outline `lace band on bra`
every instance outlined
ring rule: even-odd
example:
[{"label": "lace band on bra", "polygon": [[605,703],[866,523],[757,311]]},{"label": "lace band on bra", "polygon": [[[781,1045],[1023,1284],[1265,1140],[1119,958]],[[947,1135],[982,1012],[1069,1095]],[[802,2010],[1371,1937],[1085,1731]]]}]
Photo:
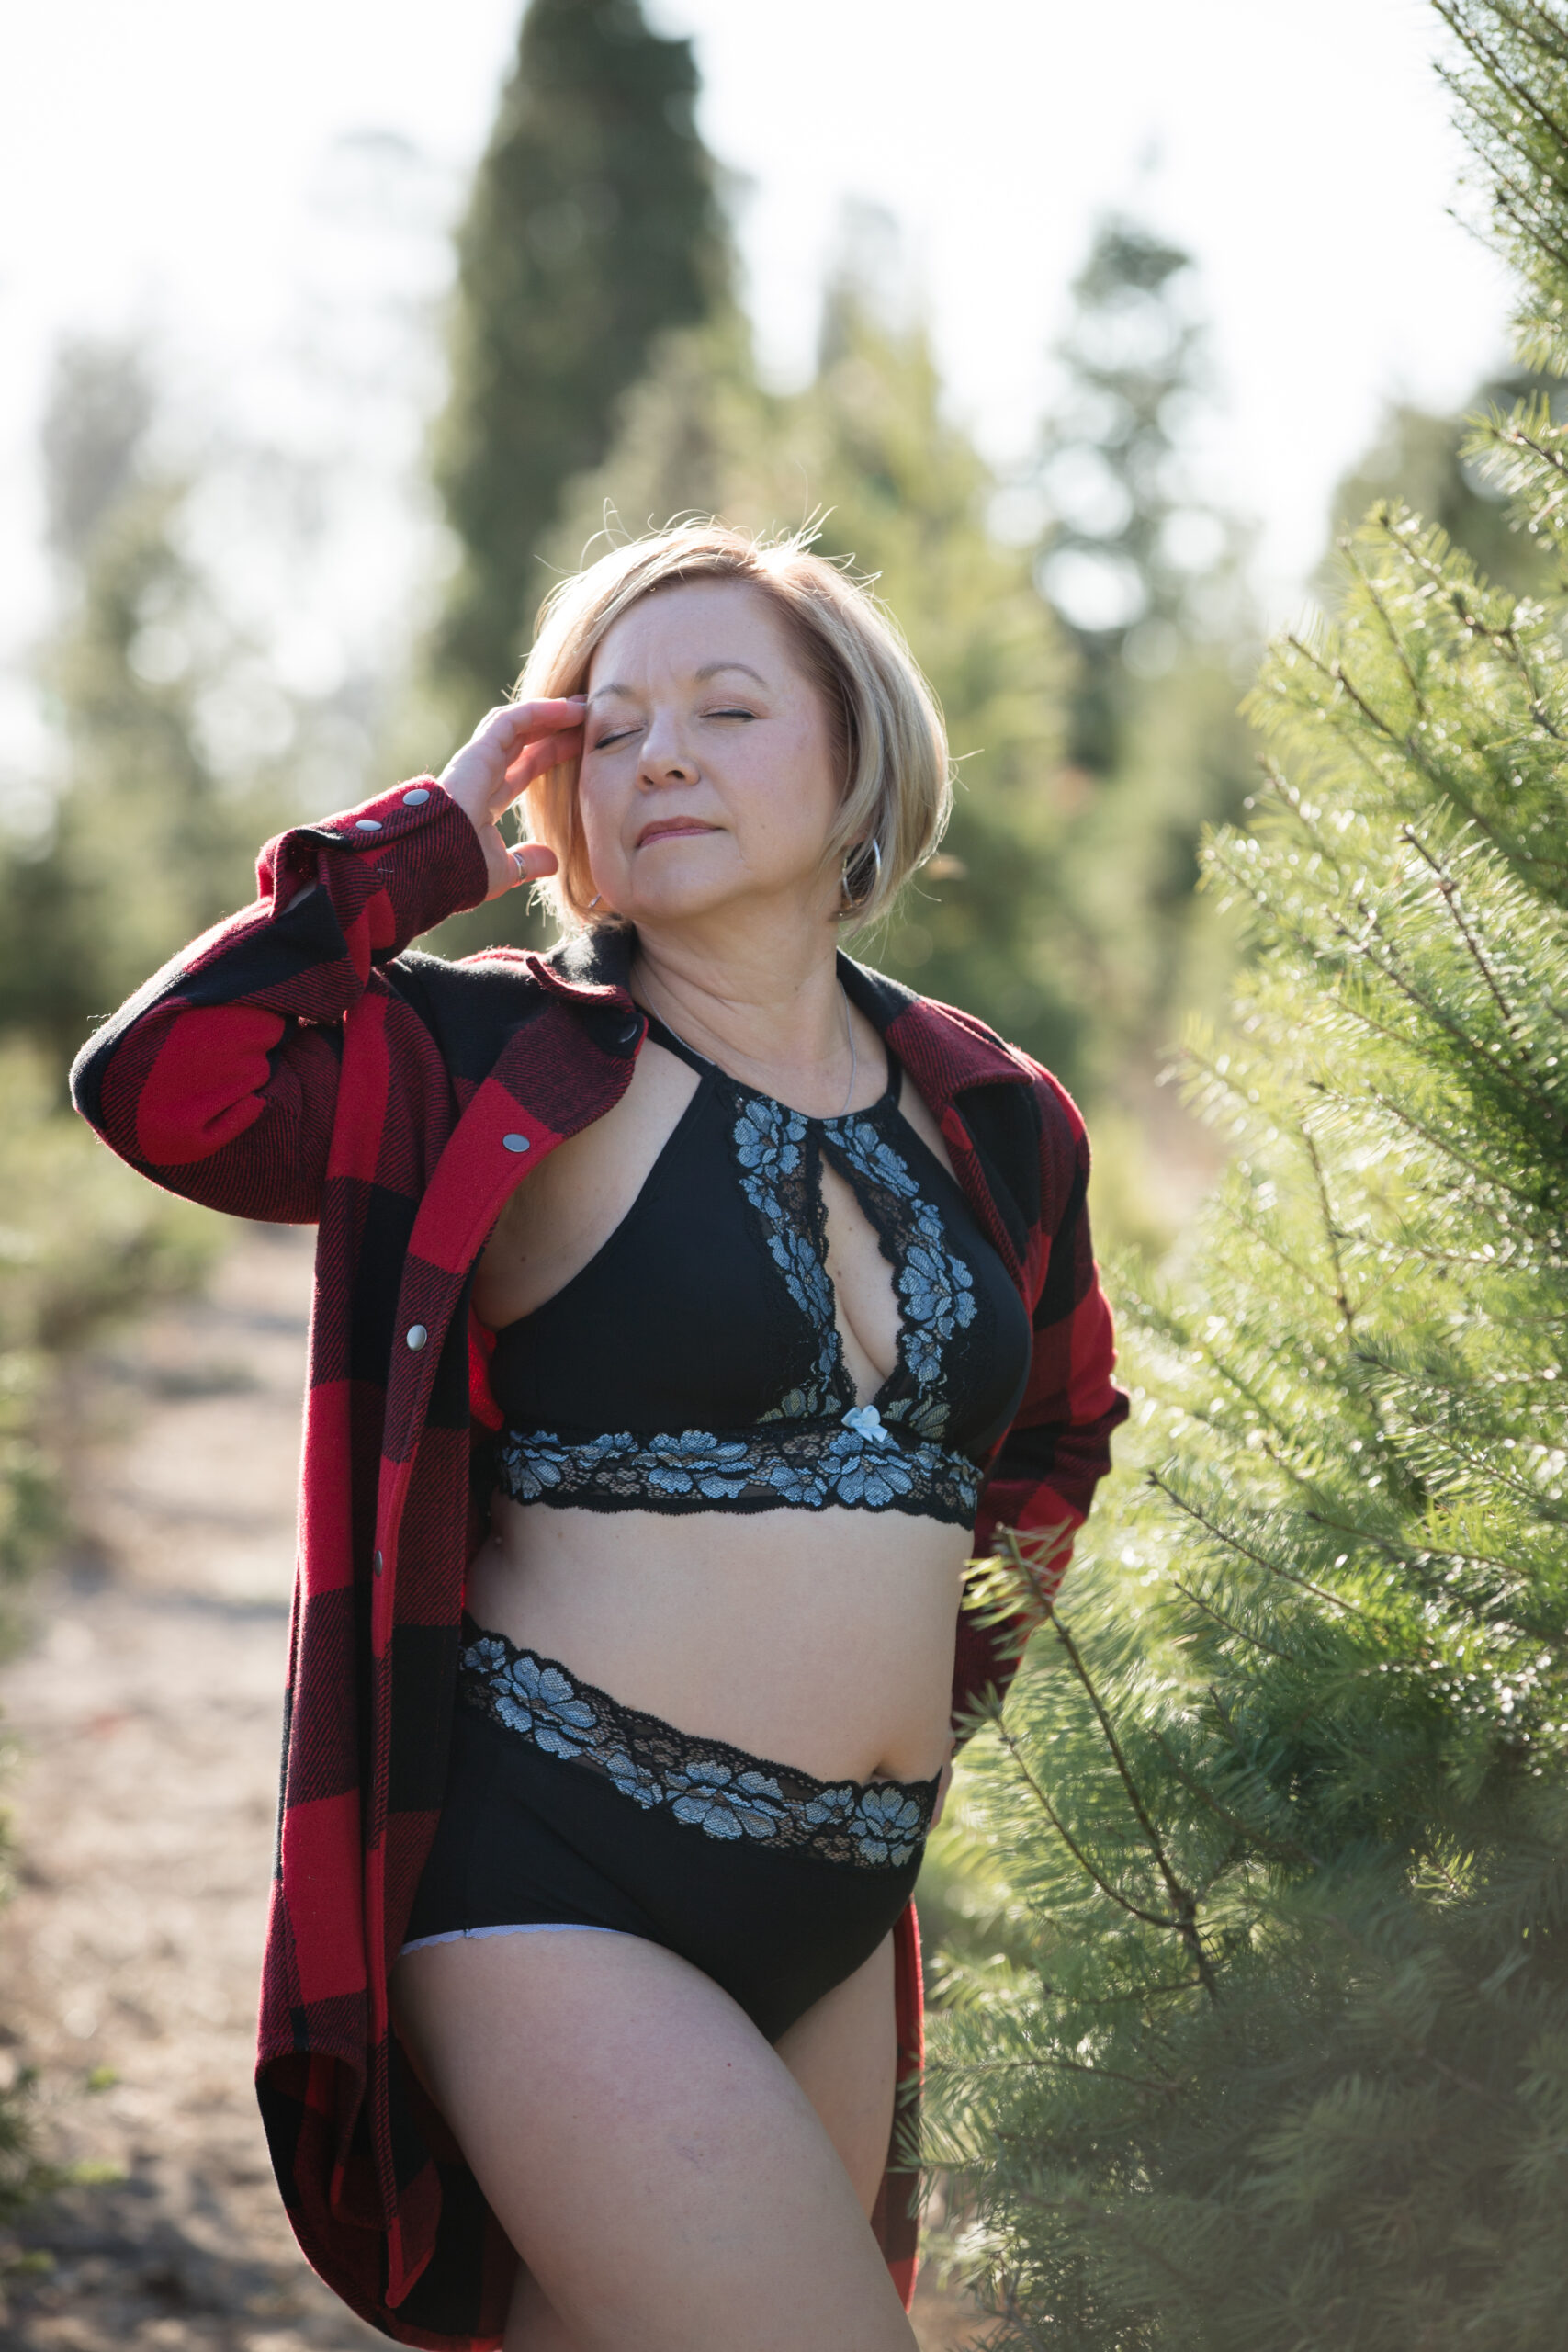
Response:
[{"label": "lace band on bra", "polygon": [[[866,1110],[817,1119],[741,1085],[652,1023],[649,1037],[699,1068],[699,1086],[620,1227],[559,1293],[496,1335],[491,1385],[505,1424],[491,1453],[500,1489],[517,1504],[663,1513],[847,1509],[886,1511],[972,1528],[986,1461],[1022,1396],[1032,1345],[1026,1307],[952,1176],[900,1112],[897,1064],[883,1099]],[[898,1313],[895,1363],[871,1399],[860,1404],[838,1323],[823,1179],[829,1170],[849,1188],[875,1237]]]},{"label": "lace band on bra", "polygon": [[716,1741],[689,1735],[650,1714],[626,1706],[561,1666],[466,1619],[457,1687],[460,1700],[549,1755],[595,1771],[643,1809],[664,1808],[680,1823],[711,1837],[807,1851],[825,1860],[872,1869],[905,1867],[929,1833],[939,1781],[822,1782],[807,1773]]},{"label": "lace band on bra", "polygon": [[968,1527],[974,1522],[982,1473],[970,1459],[931,1442],[900,1442],[869,1405],[830,1420],[774,1422],[736,1432],[604,1433],[575,1442],[545,1430],[503,1431],[497,1452],[498,1484],[513,1500],[608,1510],[651,1507],[662,1512],[708,1510],[716,1502],[739,1511],[785,1508],[889,1510]]}]

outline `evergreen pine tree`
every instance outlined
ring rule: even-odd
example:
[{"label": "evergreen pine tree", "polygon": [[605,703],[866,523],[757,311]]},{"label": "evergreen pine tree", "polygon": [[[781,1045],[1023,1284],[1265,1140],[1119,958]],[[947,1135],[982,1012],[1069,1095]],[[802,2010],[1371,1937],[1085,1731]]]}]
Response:
[{"label": "evergreen pine tree", "polygon": [[[1121,1479],[1055,1611],[1033,1601],[1038,1562],[1007,1545],[993,1596],[1039,1628],[1012,1697],[977,1736],[949,1838],[979,1838],[1005,1891],[987,1949],[952,1971],[926,2154],[956,2167],[968,2207],[961,2249],[999,2316],[996,2345],[1117,2352],[1554,2352],[1564,2341],[1561,2215],[1568,2176],[1568,1460],[1562,1394],[1568,1305],[1568,673],[1555,607],[1489,585],[1439,530],[1397,506],[1373,514],[1351,543],[1336,626],[1276,647],[1252,705],[1271,755],[1252,821],[1209,850],[1209,882],[1249,913],[1256,946],[1225,1034],[1192,1046],[1190,1083],[1236,1156],[1175,1278],[1127,1302],[1145,1481]],[[1438,0],[1472,60],[1455,77],[1527,285],[1526,363],[1568,368],[1568,29],[1561,11],[1505,0]],[[1562,552],[1568,436],[1538,400],[1492,421],[1474,444],[1506,476],[1526,531]]]},{"label": "evergreen pine tree", "polygon": [[518,56],[457,236],[458,276],[450,331],[451,392],[434,438],[434,478],[460,553],[433,646],[437,681],[454,720],[467,724],[503,695],[520,665],[529,622],[550,577],[538,559],[568,481],[604,457],[617,398],[640,376],[660,331],[696,320],[725,299],[729,265],[711,164],[693,127],[696,76],[689,42],[651,33],[637,0],[530,0],[521,28]]}]

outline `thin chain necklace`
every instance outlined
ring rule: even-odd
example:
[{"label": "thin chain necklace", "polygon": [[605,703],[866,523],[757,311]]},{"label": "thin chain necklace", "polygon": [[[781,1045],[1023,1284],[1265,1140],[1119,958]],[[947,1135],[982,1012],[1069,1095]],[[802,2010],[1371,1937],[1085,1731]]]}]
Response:
[{"label": "thin chain necklace", "polygon": [[[848,1113],[854,1095],[858,1064],[857,1049],[849,1000],[840,978],[838,985],[844,1010],[846,1033],[851,1055],[849,1085],[843,1105],[837,1117],[841,1118]],[[702,1054],[689,1044],[665,1017],[655,1012],[655,1017],[687,1050],[712,1066],[717,1068],[711,1056]]]}]

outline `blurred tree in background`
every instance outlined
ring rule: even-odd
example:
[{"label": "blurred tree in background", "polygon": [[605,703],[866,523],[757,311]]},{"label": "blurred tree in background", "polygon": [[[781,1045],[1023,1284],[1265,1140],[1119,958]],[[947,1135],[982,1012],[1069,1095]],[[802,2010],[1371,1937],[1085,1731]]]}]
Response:
[{"label": "blurred tree in background", "polygon": [[[43,837],[0,847],[0,1030],[21,1032],[42,1046],[61,1075],[93,1022],[113,1009],[175,949],[254,894],[254,854],[281,801],[279,779],[268,790],[259,755],[236,788],[222,774],[210,740],[223,695],[242,691],[242,654],[222,626],[210,589],[182,548],[180,528],[190,481],[149,456],[155,401],[146,363],[133,347],[76,343],[61,352],[42,435],[51,542],[60,583],[61,616],[42,656],[42,679],[62,759]],[[232,717],[242,728],[253,715],[243,706]]]},{"label": "blurred tree in background", "polygon": [[866,281],[875,224],[861,217],[827,291],[816,377],[798,395],[770,395],[758,385],[746,334],[730,321],[664,342],[652,370],[624,405],[617,437],[603,466],[576,485],[553,546],[557,561],[574,563],[604,524],[631,532],[678,513],[715,514],[742,528],[773,531],[814,525],[818,551],[867,576],[905,630],[943,704],[959,775],[955,812],[944,852],[919,881],[895,927],[854,949],[922,989],[1000,1012],[1013,1034],[1072,1067],[1080,1019],[1051,955],[1047,925],[1059,829],[1048,785],[1059,759],[1066,668],[1059,634],[1032,587],[1027,557],[993,540],[984,520],[994,479],[964,435],[942,416],[940,383],[923,330],[880,317]]},{"label": "blurred tree in background", "polygon": [[[901,276],[892,224],[861,207],[851,210],[826,293],[816,376],[800,392],[778,395],[760,386],[744,326],[731,315],[661,340],[649,372],[620,403],[617,432],[602,465],[572,485],[548,553],[555,568],[681,513],[714,514],[749,529],[816,527],[820,551],[872,578],[942,697],[958,771],[954,816],[944,851],[916,884],[898,921],[854,951],[926,992],[964,1004],[1048,1062],[1102,1117],[1124,1105],[1116,1154],[1129,1173],[1110,1212],[1122,1229],[1147,1233],[1161,1214],[1145,1125],[1170,1136],[1183,1116],[1152,1094],[1177,1001],[1215,998],[1230,954],[1212,919],[1192,907],[1200,829],[1235,809],[1249,769],[1233,664],[1247,627],[1235,526],[1213,519],[1198,562],[1199,521],[1171,464],[1181,400],[1197,398],[1188,358],[1197,329],[1143,322],[1139,351],[1171,341],[1181,363],[1161,377],[1163,404],[1135,385],[1143,439],[1117,459],[1132,483],[1117,526],[1149,571],[1142,635],[1128,621],[1093,648],[1099,698],[1115,700],[1110,769],[1091,774],[1068,755],[1089,658],[1085,640],[1041,593],[1049,560],[1008,515],[1040,511],[1043,461],[1025,484],[1004,482],[949,416],[923,326],[891,309],[885,289]],[[1117,252],[1168,250],[1122,223]],[[1092,279],[1105,310],[1103,234]]]},{"label": "blurred tree in background", "polygon": [[[1253,706],[1279,756],[1250,826],[1217,838],[1208,876],[1249,912],[1258,944],[1224,1035],[1193,1040],[1190,1083],[1237,1155],[1173,1285],[1144,1284],[1131,1314],[1145,1484],[1121,1483],[1004,1711],[977,1738],[950,1836],[986,1843],[993,1953],[953,1968],[937,2070],[935,2153],[964,2169],[975,2199],[964,2249],[1000,2316],[997,2345],[1131,2352],[1452,2352],[1480,2345],[1552,2352],[1563,2342],[1560,2214],[1568,2177],[1568,1498],[1562,1390],[1568,1316],[1568,823],[1562,495],[1568,432],[1529,396],[1467,444],[1552,560],[1550,605],[1487,582],[1441,530],[1397,506],[1377,509],[1348,548],[1336,626],[1276,648]],[[1472,0],[1438,7],[1470,52],[1454,83],[1495,188],[1501,230],[1529,284],[1523,359],[1568,371],[1568,36],[1562,11]],[[1031,1562],[1014,1548],[996,1571],[997,1596],[1032,1607]]]},{"label": "blurred tree in background", "polygon": [[1182,446],[1207,390],[1203,329],[1191,306],[1192,256],[1134,220],[1113,215],[1100,221],[1073,288],[1074,316],[1056,350],[1064,390],[1042,427],[1034,465],[1013,492],[1042,501],[1047,526],[1037,566],[1041,589],[1067,628],[1080,657],[1073,695],[1069,756],[1093,775],[1111,775],[1121,766],[1142,680],[1164,675],[1196,647],[1234,642],[1249,620],[1241,586],[1239,535],[1234,523],[1196,494],[1185,479]]},{"label": "blurred tree in background", "polygon": [[[223,1238],[222,1222],[153,1191],[113,1159],[62,1103],[64,1070],[94,1017],[111,1010],[184,940],[249,895],[258,810],[226,797],[199,742],[198,697],[212,670],[200,647],[207,607],[176,534],[186,485],[146,462],[155,403],[150,375],[132,349],[80,344],[62,352],[42,433],[51,543],[59,569],[62,614],[43,662],[62,762],[42,833],[0,838],[0,1648],[17,1637],[17,1587],[59,1541],[66,1527],[57,1463],[60,1363],[107,1322],[197,1282]],[[35,2155],[24,2076],[0,2093],[0,2220],[69,2177]]]},{"label": "blurred tree in background", "polygon": [[451,390],[434,438],[434,473],[460,554],[432,648],[438,688],[452,721],[465,731],[509,689],[525,650],[530,621],[549,580],[539,555],[570,480],[603,458],[617,398],[640,374],[660,330],[698,320],[728,300],[730,255],[710,161],[694,129],[696,73],[689,42],[651,33],[637,0],[533,0],[523,18],[517,61],[457,233],[457,279],[450,328]]},{"label": "blurred tree in background", "polygon": [[[442,758],[515,671],[530,616],[548,582],[614,540],[694,513],[770,532],[814,526],[822,552],[872,578],[942,696],[957,765],[958,797],[950,838],[893,923],[856,951],[927,992],[964,1004],[1050,1063],[1110,1127],[1108,1221],[1157,1243],[1213,1162],[1173,1098],[1154,1091],[1179,1002],[1218,1003],[1231,945],[1193,894],[1201,828],[1235,813],[1249,771],[1235,665],[1250,635],[1237,527],[1193,494],[1180,454],[1206,390],[1189,257],[1133,221],[1104,223],[1078,278],[1063,402],[1023,479],[1001,479],[949,414],[924,328],[889,291],[905,277],[891,223],[867,207],[850,208],[827,290],[814,379],[787,395],[764,387],[737,305],[714,167],[691,129],[695,77],[687,45],[648,33],[635,7],[599,0],[532,0],[517,60],[459,234],[449,399],[434,439],[434,470],[460,559],[434,639],[435,705],[418,728],[422,757]],[[494,938],[544,944],[544,920],[520,895],[443,927],[435,944],[458,955]]]},{"label": "blurred tree in background", "polygon": [[1032,463],[1003,495],[1027,526],[1041,516],[1035,577],[1077,656],[1068,715],[1068,759],[1055,789],[1072,819],[1064,848],[1057,933],[1086,1009],[1086,1056],[1078,1075],[1115,1159],[1142,1159],[1141,1187],[1152,1200],[1162,1193],[1161,1155],[1193,1149],[1178,1105],[1152,1091],[1173,1043],[1172,1008],[1217,1009],[1232,950],[1228,936],[1195,894],[1201,829],[1237,815],[1257,756],[1238,711],[1239,677],[1255,663],[1255,626],[1245,579],[1246,532],[1195,486],[1186,448],[1213,396],[1191,255],[1135,220],[1118,214],[1100,222],[1073,288],[1074,312],[1055,351],[1061,388],[1043,424]]}]

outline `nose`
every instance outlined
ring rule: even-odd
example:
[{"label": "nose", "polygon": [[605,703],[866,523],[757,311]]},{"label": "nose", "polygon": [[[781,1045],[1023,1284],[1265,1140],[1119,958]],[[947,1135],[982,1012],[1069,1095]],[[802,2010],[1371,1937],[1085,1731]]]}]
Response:
[{"label": "nose", "polygon": [[653,787],[694,780],[696,771],[681,713],[675,708],[656,707],[642,739],[638,782]]}]

